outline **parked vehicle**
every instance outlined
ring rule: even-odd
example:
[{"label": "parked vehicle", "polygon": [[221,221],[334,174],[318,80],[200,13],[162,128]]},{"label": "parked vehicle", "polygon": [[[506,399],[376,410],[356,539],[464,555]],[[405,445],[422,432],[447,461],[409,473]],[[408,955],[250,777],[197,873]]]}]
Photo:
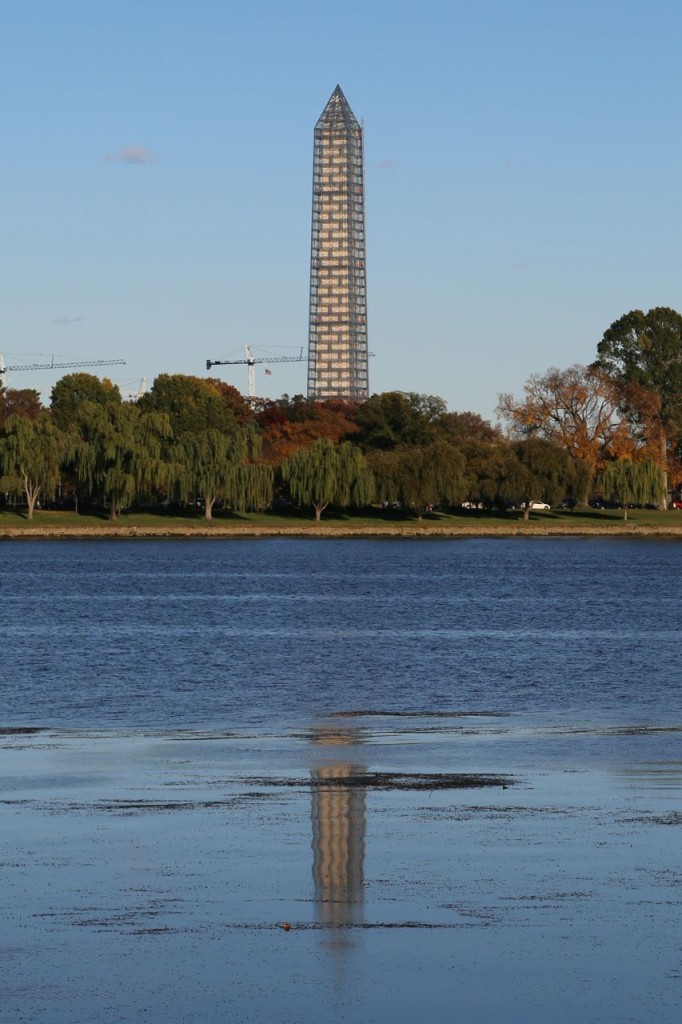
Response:
[{"label": "parked vehicle", "polygon": [[[551,506],[547,503],[536,501],[531,501],[528,507],[532,510],[550,510]],[[522,503],[521,507],[526,509],[526,503]]]}]

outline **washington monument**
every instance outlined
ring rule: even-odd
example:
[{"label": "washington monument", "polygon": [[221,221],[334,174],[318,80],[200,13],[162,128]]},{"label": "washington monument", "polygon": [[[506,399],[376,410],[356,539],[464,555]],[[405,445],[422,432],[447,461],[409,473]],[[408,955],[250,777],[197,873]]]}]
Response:
[{"label": "washington monument", "polygon": [[337,84],[314,129],[313,191],[308,363],[308,398],[321,400],[335,398],[363,401],[368,397],[368,360],[363,140],[363,128],[354,115],[339,85]]}]

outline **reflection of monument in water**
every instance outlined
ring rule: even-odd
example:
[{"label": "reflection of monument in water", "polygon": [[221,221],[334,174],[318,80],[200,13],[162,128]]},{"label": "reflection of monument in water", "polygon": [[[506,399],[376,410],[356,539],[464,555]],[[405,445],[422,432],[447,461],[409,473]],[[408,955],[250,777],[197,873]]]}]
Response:
[{"label": "reflection of monument in water", "polygon": [[[325,924],[337,926],[360,923],[362,919],[366,817],[365,819],[366,788],[361,784],[364,768],[346,763],[335,763],[314,769],[311,774],[312,790],[312,821],[313,879],[319,920]],[[354,740],[351,736],[336,734],[332,736],[319,736],[318,742],[345,744]]]},{"label": "reflection of monument in water", "polygon": [[312,819],[313,831],[313,874],[316,901],[321,905],[321,919],[330,924],[342,924],[359,920],[358,912],[362,905],[364,877],[365,789],[336,780],[349,779],[357,775],[357,770],[347,765],[333,765],[313,771]]}]

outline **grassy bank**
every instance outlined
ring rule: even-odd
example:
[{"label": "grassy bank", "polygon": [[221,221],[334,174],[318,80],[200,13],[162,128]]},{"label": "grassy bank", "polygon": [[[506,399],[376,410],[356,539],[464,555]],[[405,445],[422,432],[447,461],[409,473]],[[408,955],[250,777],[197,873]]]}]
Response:
[{"label": "grassy bank", "polygon": [[185,515],[158,514],[146,512],[126,512],[113,522],[98,513],[78,514],[60,511],[36,510],[32,522],[27,519],[25,510],[1,509],[0,514],[0,538],[56,537],[251,536],[466,536],[523,535],[653,535],[682,536],[682,511],[629,510],[626,522],[621,511],[588,509],[571,511],[556,510],[532,513],[530,521],[525,523],[520,512],[512,511],[497,514],[463,510],[455,514],[432,513],[420,521],[415,517],[391,511],[378,510],[368,515],[327,514],[319,525],[308,515],[240,514],[219,513],[208,523],[200,513],[189,512]]}]

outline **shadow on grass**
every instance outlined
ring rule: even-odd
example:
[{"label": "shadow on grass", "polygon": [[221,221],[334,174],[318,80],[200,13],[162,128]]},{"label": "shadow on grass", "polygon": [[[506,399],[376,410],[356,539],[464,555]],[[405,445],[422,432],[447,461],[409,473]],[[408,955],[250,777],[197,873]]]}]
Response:
[{"label": "shadow on grass", "polygon": [[[77,511],[51,508],[36,510],[30,521],[26,506],[0,506],[0,528],[7,529],[57,528],[68,529],[129,527],[134,528],[173,527],[193,529],[209,526],[222,527],[315,527],[316,520],[312,509],[292,505],[258,513],[241,513],[226,509],[214,509],[211,521],[206,519],[202,508],[173,506],[135,507],[124,510],[115,520],[110,519],[108,510],[101,507],[82,508]],[[466,533],[468,527],[479,529],[510,526],[522,527],[524,523],[522,510],[449,509],[426,512],[421,519],[412,510],[377,507],[349,511],[331,506],[324,511],[319,525],[343,528],[384,527],[406,528],[421,527],[451,527]],[[585,509],[532,511],[526,525],[541,529],[544,524],[549,528],[564,527],[579,534],[581,528],[639,526],[665,530],[682,524],[682,516],[678,517],[669,511],[629,510],[625,522],[622,509]]]}]

